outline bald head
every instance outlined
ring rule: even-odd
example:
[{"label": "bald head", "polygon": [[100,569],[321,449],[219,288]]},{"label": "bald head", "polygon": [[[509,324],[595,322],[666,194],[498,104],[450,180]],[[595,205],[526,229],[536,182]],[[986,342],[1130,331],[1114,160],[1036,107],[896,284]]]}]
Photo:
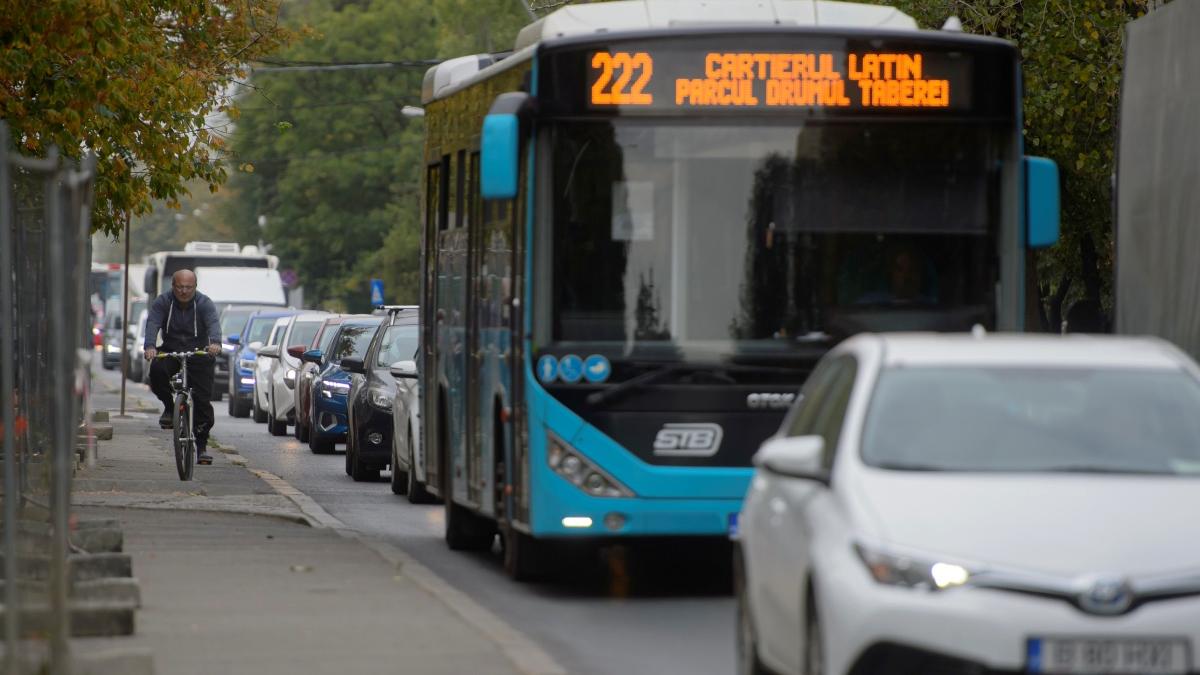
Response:
[{"label": "bald head", "polygon": [[187,304],[193,299],[196,291],[196,276],[191,270],[181,269],[172,275],[172,288],[174,296],[180,303]]}]

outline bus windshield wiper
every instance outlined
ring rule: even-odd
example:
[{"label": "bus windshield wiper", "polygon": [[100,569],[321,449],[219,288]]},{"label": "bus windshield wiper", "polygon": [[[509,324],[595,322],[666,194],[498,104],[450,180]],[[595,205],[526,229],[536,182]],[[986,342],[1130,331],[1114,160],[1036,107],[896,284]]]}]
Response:
[{"label": "bus windshield wiper", "polygon": [[608,403],[633,391],[647,386],[667,375],[681,368],[683,364],[679,363],[670,363],[650,370],[606,389],[589,394],[586,399],[588,404],[595,407]]}]

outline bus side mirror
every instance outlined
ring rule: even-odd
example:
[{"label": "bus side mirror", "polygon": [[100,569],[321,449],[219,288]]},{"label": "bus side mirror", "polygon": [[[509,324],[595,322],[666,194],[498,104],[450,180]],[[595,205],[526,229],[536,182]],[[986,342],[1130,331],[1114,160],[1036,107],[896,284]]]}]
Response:
[{"label": "bus side mirror", "polygon": [[144,273],[143,283],[146,294],[152,298],[158,294],[158,269],[154,266],[149,266]]},{"label": "bus side mirror", "polygon": [[517,197],[519,169],[521,125],[522,117],[531,110],[532,100],[528,94],[517,92],[499,94],[484,119],[481,134],[481,177],[480,194],[485,199],[512,199]]},{"label": "bus side mirror", "polygon": [[1057,166],[1054,161],[1046,158],[1026,156],[1024,160],[1025,195],[1026,245],[1032,249],[1050,247],[1058,241],[1060,228],[1059,174]]}]

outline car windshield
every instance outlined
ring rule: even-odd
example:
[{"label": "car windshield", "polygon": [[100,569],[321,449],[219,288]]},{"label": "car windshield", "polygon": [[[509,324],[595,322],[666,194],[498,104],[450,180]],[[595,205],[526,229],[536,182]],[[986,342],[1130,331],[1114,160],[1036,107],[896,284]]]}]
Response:
[{"label": "car windshield", "polygon": [[986,472],[1051,472],[1200,474],[1200,383],[1185,371],[1111,368],[1027,369],[976,367],[912,368],[893,368],[881,374],[870,404],[862,445],[862,458],[867,464],[887,469]]},{"label": "car windshield", "polygon": [[250,344],[254,342],[261,342],[265,343],[269,337],[277,319],[274,317],[257,317],[251,321],[247,334],[245,344]]},{"label": "car windshield", "polygon": [[419,327],[415,325],[405,325],[401,326],[392,326],[387,329],[380,348],[376,367],[386,367],[398,361],[415,359],[418,346]]},{"label": "car windshield", "polygon": [[338,331],[338,324],[327,324],[321,333],[320,339],[317,348],[324,352],[328,351],[330,345]]},{"label": "car windshield", "polygon": [[318,321],[297,322],[293,327],[291,333],[288,338],[288,346],[301,345],[308,347],[312,342],[322,323]]},{"label": "car windshield", "polygon": [[738,122],[706,126],[621,120],[559,123],[553,127],[553,215],[541,238],[551,244],[539,263],[554,282],[543,284],[535,305],[535,329],[542,344],[583,342],[608,353],[714,358],[731,352],[785,353],[866,330],[964,330],[993,322],[999,177],[1005,151],[1005,135],[983,126],[936,124],[833,124]]},{"label": "car windshield", "polygon": [[328,358],[335,363],[345,358],[362,358],[368,348],[378,326],[378,322],[366,324],[352,324],[343,326],[330,350]]},{"label": "car windshield", "polygon": [[241,329],[245,326],[247,320],[254,311],[253,309],[245,308],[232,308],[225,309],[220,318],[221,335],[230,335],[240,333]]}]

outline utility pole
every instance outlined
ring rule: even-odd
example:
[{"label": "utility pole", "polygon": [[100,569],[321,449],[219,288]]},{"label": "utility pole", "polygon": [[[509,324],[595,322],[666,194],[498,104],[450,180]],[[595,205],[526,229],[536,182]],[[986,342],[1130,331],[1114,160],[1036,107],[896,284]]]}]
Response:
[{"label": "utility pole", "polygon": [[126,382],[129,369],[129,349],[125,348],[129,333],[129,280],[130,258],[130,217],[126,210],[123,236],[124,242],[124,267],[123,274],[124,284],[122,297],[123,299],[121,328],[122,336],[120,343],[122,347],[120,377],[121,386],[120,393],[120,417],[126,417]]}]

